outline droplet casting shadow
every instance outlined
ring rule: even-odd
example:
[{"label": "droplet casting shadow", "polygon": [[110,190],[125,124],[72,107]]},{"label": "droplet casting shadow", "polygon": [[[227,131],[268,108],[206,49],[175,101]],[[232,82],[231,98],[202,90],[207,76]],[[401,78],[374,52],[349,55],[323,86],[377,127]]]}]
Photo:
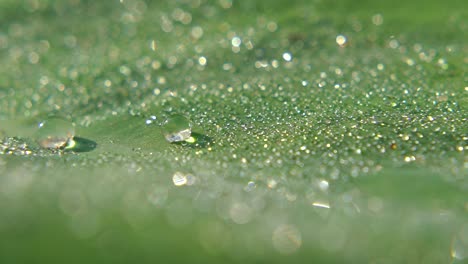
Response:
[{"label": "droplet casting shadow", "polygon": [[77,152],[88,152],[94,150],[97,146],[98,144],[95,142],[91,140],[84,138],[78,137],[74,137],[73,140],[74,140],[76,145],[72,148],[71,147],[70,151]]},{"label": "droplet casting shadow", "polygon": [[195,142],[194,143],[184,142],[175,142],[174,144],[186,147],[197,149],[206,148],[212,145],[213,141],[214,140],[210,137],[196,132],[192,132],[191,135],[195,140]]}]

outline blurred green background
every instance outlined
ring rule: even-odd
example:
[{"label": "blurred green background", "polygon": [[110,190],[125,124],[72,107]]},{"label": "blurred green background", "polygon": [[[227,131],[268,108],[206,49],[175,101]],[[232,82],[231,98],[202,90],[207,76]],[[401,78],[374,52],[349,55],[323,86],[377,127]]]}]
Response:
[{"label": "blurred green background", "polygon": [[[467,109],[468,99],[468,13],[465,1],[362,1],[302,0],[282,1],[180,0],[172,1],[0,0],[0,263],[305,263],[467,263],[468,255]],[[35,138],[38,122],[59,118],[75,126],[76,147],[69,150],[42,149]],[[167,143],[160,127],[174,113],[190,118],[196,143]]]}]

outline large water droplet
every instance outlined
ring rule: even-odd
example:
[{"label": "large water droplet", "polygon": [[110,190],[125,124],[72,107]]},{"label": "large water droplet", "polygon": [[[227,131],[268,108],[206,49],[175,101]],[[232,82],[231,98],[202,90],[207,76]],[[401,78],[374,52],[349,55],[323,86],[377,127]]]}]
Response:
[{"label": "large water droplet", "polygon": [[52,118],[43,121],[38,124],[38,129],[35,135],[35,139],[41,147],[55,149],[68,147],[74,144],[73,138],[75,134],[74,126],[71,122],[64,120],[56,118]]},{"label": "large water droplet", "polygon": [[185,117],[181,115],[172,115],[165,121],[162,127],[162,131],[165,138],[168,142],[178,142],[188,140],[191,136],[191,124],[189,120]]}]

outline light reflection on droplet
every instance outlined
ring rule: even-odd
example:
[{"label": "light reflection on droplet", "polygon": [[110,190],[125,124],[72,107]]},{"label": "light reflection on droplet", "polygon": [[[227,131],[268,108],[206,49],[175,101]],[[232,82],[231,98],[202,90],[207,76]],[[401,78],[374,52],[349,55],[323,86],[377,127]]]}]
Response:
[{"label": "light reflection on droplet", "polygon": [[302,245],[302,239],[300,231],[294,226],[285,224],[279,226],[274,230],[272,238],[273,245],[278,252],[285,255],[291,254],[297,251]]},{"label": "light reflection on droplet", "polygon": [[414,66],[415,65],[415,61],[413,59],[407,58],[405,61],[408,66]]},{"label": "light reflection on droplet", "polygon": [[272,67],[274,68],[278,68],[279,67],[279,63],[278,60],[273,60],[271,63]]},{"label": "light reflection on droplet", "polygon": [[152,115],[153,116],[149,116],[151,117],[145,120],[145,124],[148,125],[152,124],[157,118],[156,116]]},{"label": "light reflection on droplet", "polygon": [[331,209],[330,211],[331,206],[326,197],[323,197],[323,193],[316,193],[312,192],[306,195],[307,200],[309,200],[312,207],[315,213],[319,216],[324,219],[328,218],[330,214]]},{"label": "light reflection on droplet", "polygon": [[237,47],[239,47],[241,45],[242,41],[239,37],[235,36],[237,37],[233,37],[231,41],[232,46]]},{"label": "light reflection on droplet", "polygon": [[179,186],[178,187],[186,185],[188,181],[186,175],[180,172],[175,172],[172,178],[172,180],[175,186]]},{"label": "light reflection on droplet", "polygon": [[438,66],[445,70],[449,69],[448,68],[448,64],[446,59],[444,58],[439,58],[437,62]]},{"label": "light reflection on droplet", "polygon": [[150,46],[151,50],[156,51],[157,49],[157,44],[155,40],[153,40],[150,42]]},{"label": "light reflection on droplet", "polygon": [[344,47],[347,42],[347,38],[343,35],[338,35],[336,38],[336,42],[339,46]]},{"label": "light reflection on droplet", "polygon": [[320,180],[318,184],[319,188],[323,191],[328,191],[329,185],[328,181],[324,180]]},{"label": "light reflection on droplet", "polygon": [[405,156],[404,159],[404,161],[408,163],[411,162],[415,161],[416,160],[415,156]]},{"label": "light reflection on droplet", "polygon": [[207,60],[206,57],[202,56],[198,59],[198,61],[199,65],[204,66],[207,64]]},{"label": "light reflection on droplet", "polygon": [[192,144],[196,142],[198,140],[194,137],[189,137],[189,138],[184,141],[191,144]]},{"label": "light reflection on droplet", "polygon": [[122,65],[122,67],[121,65],[119,69],[120,73],[122,73],[124,75],[128,76],[130,75],[132,71],[131,70],[128,66],[124,65]]},{"label": "light reflection on droplet", "polygon": [[315,207],[320,208],[329,209],[331,208],[328,202],[324,201],[315,201],[317,202],[313,202],[312,205]]},{"label": "light reflection on droplet", "polygon": [[287,52],[286,52],[282,54],[282,57],[285,61],[290,62],[292,60],[292,56],[291,53]]},{"label": "light reflection on droplet", "polygon": [[257,69],[260,68],[267,68],[268,66],[268,62],[264,61],[256,61],[255,64],[254,64]]}]

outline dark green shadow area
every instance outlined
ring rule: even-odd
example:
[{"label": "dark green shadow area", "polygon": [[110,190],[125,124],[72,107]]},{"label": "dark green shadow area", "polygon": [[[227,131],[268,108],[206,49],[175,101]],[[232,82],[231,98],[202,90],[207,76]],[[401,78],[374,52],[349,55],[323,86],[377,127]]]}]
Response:
[{"label": "dark green shadow area", "polygon": [[75,144],[76,144],[73,148],[69,149],[67,149],[68,151],[79,152],[89,152],[93,150],[97,147],[98,144],[94,141],[84,138],[78,137],[74,137]]}]

